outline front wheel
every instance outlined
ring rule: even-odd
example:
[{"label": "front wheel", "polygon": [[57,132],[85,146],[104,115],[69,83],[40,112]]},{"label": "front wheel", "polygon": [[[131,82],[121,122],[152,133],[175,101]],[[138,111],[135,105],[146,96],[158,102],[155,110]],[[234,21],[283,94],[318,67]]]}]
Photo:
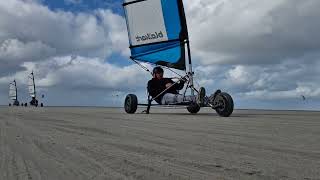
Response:
[{"label": "front wheel", "polygon": [[197,103],[194,103],[190,104],[187,108],[188,112],[190,112],[192,114],[196,114],[200,111],[200,107]]},{"label": "front wheel", "polygon": [[40,106],[43,107],[44,107],[43,103],[41,103]]},{"label": "front wheel", "polygon": [[124,107],[126,112],[130,114],[134,114],[136,112],[138,105],[138,100],[136,95],[132,94],[128,94],[125,99]]},{"label": "front wheel", "polygon": [[215,109],[217,113],[218,114],[223,117],[229,117],[233,112],[234,107],[234,103],[232,98],[228,93],[222,92],[217,95],[215,99],[215,104],[218,104],[218,107],[216,108]]}]

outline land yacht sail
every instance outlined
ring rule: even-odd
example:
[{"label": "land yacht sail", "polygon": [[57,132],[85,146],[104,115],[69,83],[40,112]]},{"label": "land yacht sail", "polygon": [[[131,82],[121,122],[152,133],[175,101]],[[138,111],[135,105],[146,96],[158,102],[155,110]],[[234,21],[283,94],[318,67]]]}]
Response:
[{"label": "land yacht sail", "polygon": [[[186,70],[185,55],[185,44],[188,43],[188,34],[183,4],[182,0],[125,0],[123,5],[124,7],[128,31],[129,41],[131,53],[131,60],[146,62],[153,64],[160,65],[181,70]],[[191,58],[190,63],[191,65]]]},{"label": "land yacht sail", "polygon": [[[29,94],[32,99],[30,102],[31,107],[32,106],[36,106],[37,107],[38,105],[37,94],[35,82],[34,72],[32,70],[32,72],[28,77],[28,86]],[[39,104],[42,106],[40,107],[43,107],[43,103]]]},{"label": "land yacht sail", "polygon": [[29,94],[32,98],[36,98],[36,89],[34,77],[34,73],[32,72],[28,77],[28,86]]},{"label": "land yacht sail", "polygon": [[[15,79],[14,81],[9,84],[9,99],[13,101],[13,105],[15,106],[19,106],[18,95],[17,88],[17,84]],[[11,106],[11,103],[8,105]]]}]

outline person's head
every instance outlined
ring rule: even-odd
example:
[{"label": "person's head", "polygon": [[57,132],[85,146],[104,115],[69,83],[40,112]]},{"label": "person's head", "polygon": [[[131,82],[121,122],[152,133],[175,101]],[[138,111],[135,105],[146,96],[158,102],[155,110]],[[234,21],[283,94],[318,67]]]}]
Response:
[{"label": "person's head", "polygon": [[154,68],[153,71],[153,77],[157,79],[162,79],[163,77],[164,70],[159,66],[158,66]]}]

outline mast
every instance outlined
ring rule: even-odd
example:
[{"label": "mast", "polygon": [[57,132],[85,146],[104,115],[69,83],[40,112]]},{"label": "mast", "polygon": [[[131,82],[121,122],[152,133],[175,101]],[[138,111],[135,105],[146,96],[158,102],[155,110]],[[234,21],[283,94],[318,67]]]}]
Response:
[{"label": "mast", "polygon": [[191,95],[194,95],[194,85],[193,76],[194,74],[192,66],[192,62],[190,46],[189,36],[187,22],[186,23],[186,18],[184,9],[183,0],[180,0],[181,6],[180,5],[181,11],[180,9],[181,13],[180,11],[182,18],[183,16],[184,23],[183,21],[185,28],[186,38],[185,42],[187,46],[188,59],[189,69],[188,67],[188,72],[187,72],[189,76],[191,91]]},{"label": "mast", "polygon": [[18,100],[18,96],[17,89],[16,80],[14,80],[15,89],[16,93],[16,100]]},{"label": "mast", "polygon": [[31,74],[32,76],[33,85],[34,91],[34,96],[36,99],[36,91],[35,82],[33,70]]},{"label": "mast", "polygon": [[189,65],[188,72],[190,79],[191,94],[193,97],[194,93],[194,88],[193,90],[194,86],[193,77],[194,74],[192,66],[191,53],[190,48],[189,37],[187,40],[187,45],[188,57]]}]

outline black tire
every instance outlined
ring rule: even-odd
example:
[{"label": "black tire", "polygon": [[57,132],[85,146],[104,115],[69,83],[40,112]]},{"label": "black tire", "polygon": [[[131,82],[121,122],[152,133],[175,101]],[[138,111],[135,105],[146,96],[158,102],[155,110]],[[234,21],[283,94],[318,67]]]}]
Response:
[{"label": "black tire", "polygon": [[27,107],[27,103],[25,103],[24,106]]},{"label": "black tire", "polygon": [[136,95],[132,94],[128,94],[125,99],[124,107],[126,112],[129,114],[134,114],[136,112],[138,105],[138,100]]},{"label": "black tire", "polygon": [[40,105],[42,108],[44,106],[42,102]]},{"label": "black tire", "polygon": [[9,103],[9,107],[11,107],[11,103]]},{"label": "black tire", "polygon": [[192,114],[197,114],[200,110],[200,106],[198,104],[194,103],[193,103],[187,107],[188,112],[190,112]]},{"label": "black tire", "polygon": [[219,107],[215,109],[218,115],[220,115],[222,117],[229,117],[233,112],[234,107],[234,103],[232,98],[228,93],[224,92],[217,94],[215,101],[221,104],[221,107]]}]

